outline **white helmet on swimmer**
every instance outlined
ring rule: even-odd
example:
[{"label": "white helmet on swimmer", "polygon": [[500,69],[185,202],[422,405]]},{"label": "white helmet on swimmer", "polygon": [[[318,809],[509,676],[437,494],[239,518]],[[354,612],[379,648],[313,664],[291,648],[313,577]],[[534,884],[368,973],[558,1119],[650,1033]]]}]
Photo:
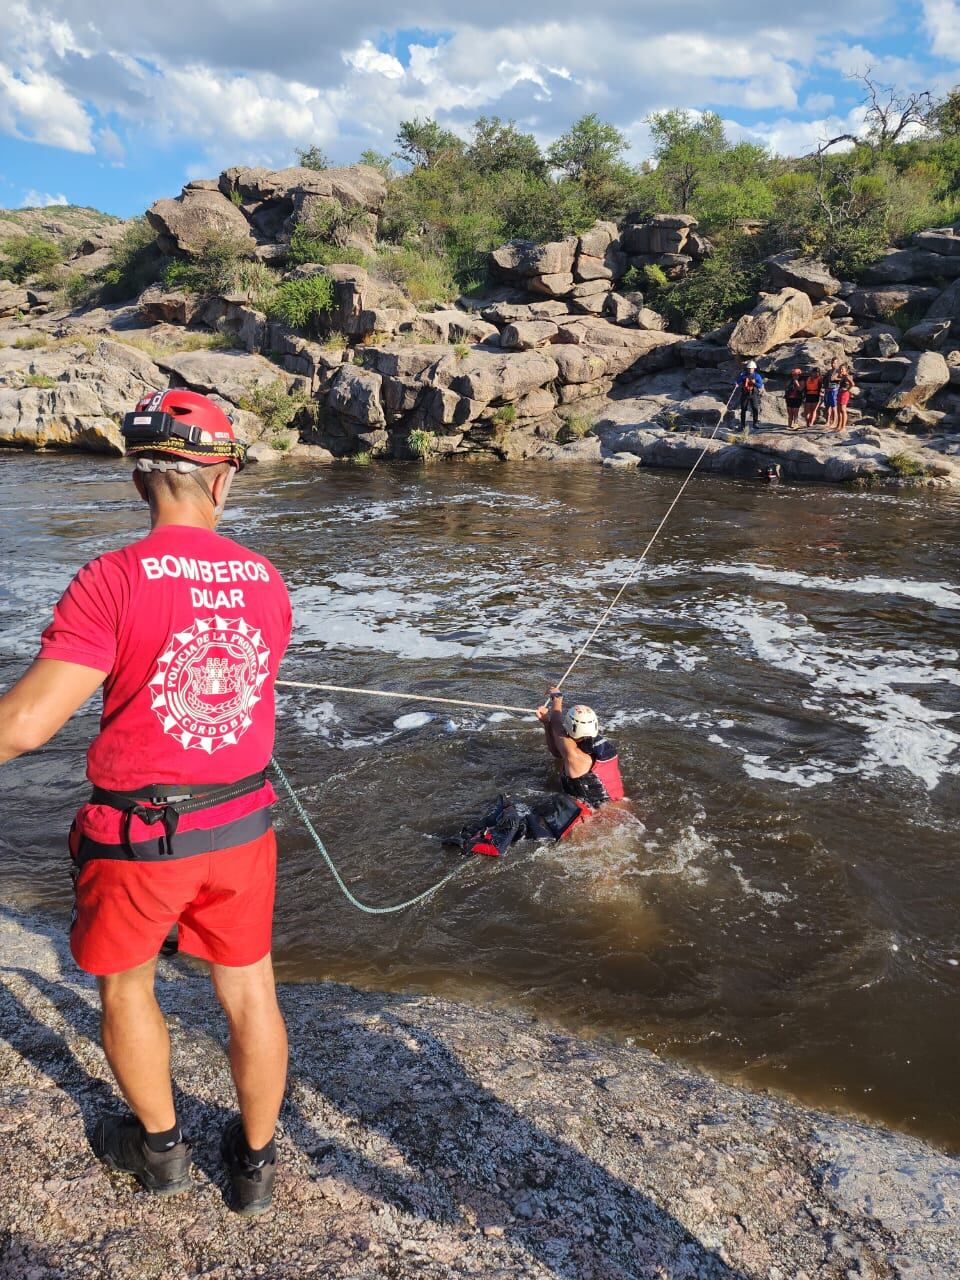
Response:
[{"label": "white helmet on swimmer", "polygon": [[751,370],[752,371],[757,369],[757,363],[753,360],[749,360],[746,365],[747,370]]},{"label": "white helmet on swimmer", "polygon": [[599,721],[595,713],[588,705],[575,705],[563,711],[562,724],[564,732],[575,741],[586,738],[594,738],[598,736],[600,731]]}]

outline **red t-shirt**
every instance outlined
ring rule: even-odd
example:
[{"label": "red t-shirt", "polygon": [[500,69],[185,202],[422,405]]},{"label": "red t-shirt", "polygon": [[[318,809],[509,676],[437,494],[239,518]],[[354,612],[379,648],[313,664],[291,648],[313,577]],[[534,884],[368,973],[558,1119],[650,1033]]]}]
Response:
[{"label": "red t-shirt", "polygon": [[[164,525],[140,541],[92,561],[80,570],[55,608],[53,621],[43,634],[39,657],[87,666],[107,673],[100,731],[88,751],[87,776],[95,784],[110,790],[136,790],[152,783],[201,784],[233,782],[264,768],[272,755],[275,727],[274,682],[291,633],[291,608],[283,580],[268,560],[210,530]],[[223,805],[181,817],[180,830],[205,829],[238,819],[274,801],[275,795],[269,783],[260,790]],[[119,842],[122,815],[111,807],[86,805],[78,818],[84,834],[104,842]],[[156,832],[135,819],[129,832],[132,840],[156,838]]]}]

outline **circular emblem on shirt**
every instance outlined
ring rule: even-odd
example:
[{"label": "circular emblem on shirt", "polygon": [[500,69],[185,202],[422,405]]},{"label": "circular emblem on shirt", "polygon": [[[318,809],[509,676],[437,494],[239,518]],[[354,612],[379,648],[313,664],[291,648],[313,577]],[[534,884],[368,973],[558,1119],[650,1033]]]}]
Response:
[{"label": "circular emblem on shirt", "polygon": [[152,708],[162,723],[164,732],[177,739],[185,750],[195,748],[210,753],[224,746],[235,745],[252,723],[252,715],[269,672],[269,649],[263,644],[261,632],[240,619],[228,619],[217,616],[196,620],[189,629],[175,633],[158,662],[157,672],[148,685],[153,695]]}]

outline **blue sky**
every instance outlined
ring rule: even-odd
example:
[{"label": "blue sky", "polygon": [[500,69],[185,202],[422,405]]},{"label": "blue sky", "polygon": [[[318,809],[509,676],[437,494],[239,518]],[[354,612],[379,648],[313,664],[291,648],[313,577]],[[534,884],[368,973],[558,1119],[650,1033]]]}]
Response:
[{"label": "blue sky", "polygon": [[296,147],[317,143],[338,163],[351,163],[365,146],[389,152],[400,120],[429,114],[462,133],[479,114],[512,118],[547,144],[587,110],[616,123],[631,140],[633,158],[643,160],[649,146],[645,116],[669,106],[718,111],[731,133],[762,141],[784,154],[802,154],[823,137],[860,128],[860,89],[846,76],[869,67],[882,83],[944,92],[960,79],[960,0],[809,0],[794,9],[748,0],[601,0],[597,5],[489,0],[475,13],[439,0],[374,0],[350,7],[319,0],[168,0],[161,6],[106,0],[5,0],[0,9],[0,206],[68,200],[128,217],[197,176],[213,176],[230,163],[255,163],[278,167],[294,162]]}]

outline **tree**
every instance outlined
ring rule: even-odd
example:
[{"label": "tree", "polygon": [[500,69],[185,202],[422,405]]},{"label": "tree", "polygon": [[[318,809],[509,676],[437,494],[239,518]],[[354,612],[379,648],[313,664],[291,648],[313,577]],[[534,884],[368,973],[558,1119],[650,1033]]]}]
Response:
[{"label": "tree", "polygon": [[446,155],[463,153],[463,141],[452,132],[443,128],[432,118],[416,119],[401,122],[396,139],[398,150],[395,154],[401,160],[414,168],[430,168]]},{"label": "tree", "polygon": [[303,149],[297,148],[297,154],[300,167],[320,171],[330,167],[329,159],[324,151],[316,145]]},{"label": "tree", "polygon": [[377,169],[385,178],[391,177],[391,162],[390,157],[373,149],[368,148],[362,151],[360,158],[361,163]]},{"label": "tree", "polygon": [[504,124],[499,117],[482,117],[474,123],[471,140],[466,152],[466,159],[475,170],[484,175],[514,170],[541,178],[546,176],[547,169],[546,162],[533,135],[519,131],[512,120]]},{"label": "tree", "polygon": [[697,117],[685,111],[673,109],[651,115],[647,121],[654,141],[657,170],[672,208],[680,213],[688,213],[702,185],[717,175],[720,159],[730,148],[719,116],[711,111]]},{"label": "tree", "polygon": [[547,158],[551,167],[562,171],[573,180],[584,181],[608,172],[622,161],[622,157],[630,145],[623,134],[613,125],[601,121],[594,112],[584,116],[573,125],[570,131],[556,140],[548,150]]},{"label": "tree", "polygon": [[955,86],[946,97],[935,104],[930,116],[930,126],[943,138],[953,138],[960,137],[960,86]]},{"label": "tree", "polygon": [[842,142],[849,142],[855,145],[867,145],[881,153],[903,140],[905,134],[928,131],[936,112],[936,103],[930,91],[910,92],[879,83],[872,78],[872,68],[849,78],[860,81],[864,88],[864,95],[861,104],[865,109],[864,120],[865,130],[861,136],[848,133],[840,134],[820,144],[816,155],[824,153]]}]

